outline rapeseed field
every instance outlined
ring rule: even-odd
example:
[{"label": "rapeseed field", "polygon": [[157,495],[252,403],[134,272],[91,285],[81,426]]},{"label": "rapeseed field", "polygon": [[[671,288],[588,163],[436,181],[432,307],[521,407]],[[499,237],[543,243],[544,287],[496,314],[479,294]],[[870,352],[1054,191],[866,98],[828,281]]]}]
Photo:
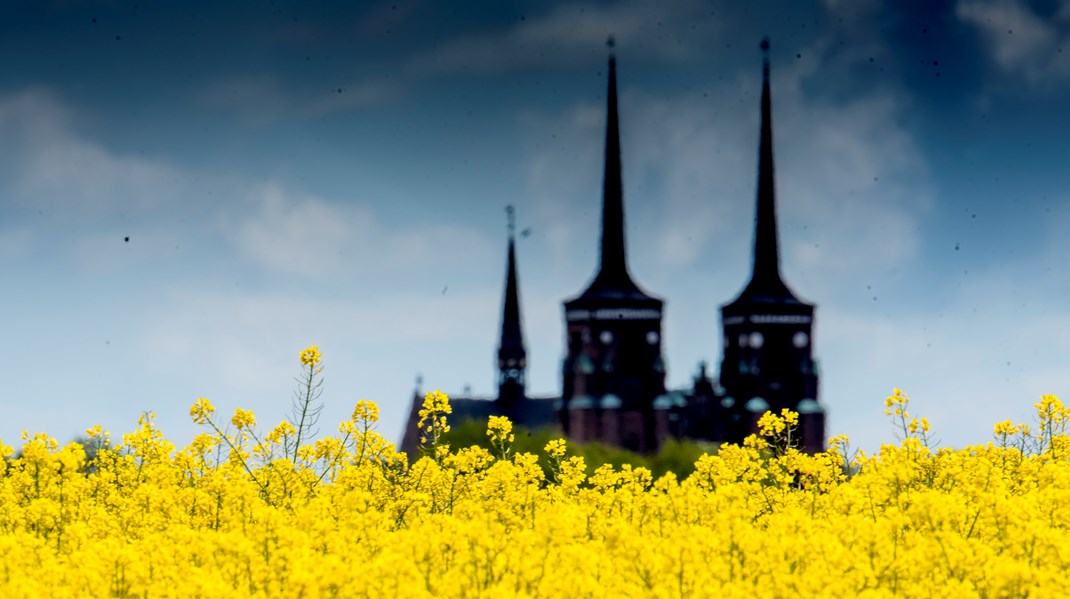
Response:
[{"label": "rapeseed field", "polygon": [[161,435],[151,414],[142,415],[137,429],[115,442],[99,427],[88,429],[89,442],[61,445],[48,435],[23,433],[21,448],[0,447],[0,596],[8,597],[854,597],[1064,597],[1070,587],[1070,411],[1054,395],[1041,398],[1033,424],[996,423],[993,440],[957,450],[932,448],[928,421],[910,415],[907,396],[898,390],[886,399],[886,412],[902,438],[871,455],[851,451],[845,436],[831,438],[826,452],[808,456],[794,449],[792,435],[798,416],[790,411],[764,415],[761,434],[698,459],[694,473],[682,480],[670,473],[655,480],[646,468],[602,466],[591,471],[562,439],[547,444],[544,457],[512,451],[513,423],[492,417],[486,427],[492,449],[449,447],[442,440],[450,425],[449,397],[439,392],[428,393],[421,413],[424,453],[412,462],[376,431],[378,406],[361,400],[333,437],[309,438],[322,378],[322,355],[312,346],[300,353],[302,377],[291,418],[260,434],[255,414],[238,408],[228,420],[204,397],[194,403],[189,414],[206,431],[180,450]]}]

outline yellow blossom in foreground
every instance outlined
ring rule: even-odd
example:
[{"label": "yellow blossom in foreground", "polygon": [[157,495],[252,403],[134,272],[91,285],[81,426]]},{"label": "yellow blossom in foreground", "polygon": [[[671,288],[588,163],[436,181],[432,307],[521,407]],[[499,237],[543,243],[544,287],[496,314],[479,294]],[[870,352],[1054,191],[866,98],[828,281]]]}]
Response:
[{"label": "yellow blossom in foreground", "polygon": [[493,441],[503,443],[509,443],[513,442],[515,438],[512,432],[513,428],[513,424],[507,417],[501,416],[490,416],[488,423],[487,434]]},{"label": "yellow blossom in foreground", "polygon": [[[568,455],[564,439],[549,442],[545,457],[519,452],[502,458],[476,446],[452,451],[440,445],[412,465],[372,428],[378,409],[360,402],[339,436],[316,439],[286,455],[297,429],[285,420],[261,438],[251,412],[235,411],[236,435],[225,434],[211,424],[212,405],[200,398],[190,411],[206,428],[189,446],[176,450],[145,413],[119,446],[97,444],[93,459],[79,443],[62,445],[44,433],[24,434],[18,454],[0,443],[0,549],[4,557],[0,586],[1,597],[464,597],[934,597],[1065,597],[1070,551],[1070,441],[1061,425],[1069,416],[1055,397],[1038,403],[1037,425],[996,424],[996,442],[954,450],[929,448],[927,419],[892,417],[908,433],[899,444],[885,444],[876,455],[848,455],[846,436],[832,437],[828,451],[810,456],[780,444],[794,424],[789,413],[765,415],[771,441],[756,435],[746,446],[723,445],[717,454],[702,456],[686,479],[669,474],[655,480],[645,468],[602,466],[588,476],[583,458]],[[449,398],[435,392],[425,402],[427,426],[441,431]],[[488,433],[502,441],[515,434],[505,418],[488,421]],[[899,391],[890,404],[903,410],[907,398]],[[86,433],[96,440],[107,434],[96,426]]]},{"label": "yellow blossom in foreground", "polygon": [[266,440],[275,443],[281,443],[286,437],[290,437],[296,435],[296,428],[288,421],[284,420],[278,425],[267,435]]},{"label": "yellow blossom in foreground", "polygon": [[322,356],[315,344],[301,351],[299,356],[302,364],[303,365],[312,367],[320,363]]},{"label": "yellow blossom in foreground", "polygon": [[359,400],[356,405],[352,417],[353,421],[366,421],[370,423],[374,423],[378,421],[379,417],[379,410],[377,404],[368,400]]},{"label": "yellow blossom in foreground", "polygon": [[207,420],[215,410],[214,406],[207,399],[202,397],[197,400],[190,410],[190,415],[196,424],[205,424]]},{"label": "yellow blossom in foreground", "polygon": [[557,458],[564,457],[566,450],[566,441],[563,439],[556,439],[548,442],[544,449],[544,450],[550,457]]},{"label": "yellow blossom in foreground", "polygon": [[237,408],[231,420],[232,424],[239,430],[255,425],[255,415],[250,411],[244,410],[240,408]]}]

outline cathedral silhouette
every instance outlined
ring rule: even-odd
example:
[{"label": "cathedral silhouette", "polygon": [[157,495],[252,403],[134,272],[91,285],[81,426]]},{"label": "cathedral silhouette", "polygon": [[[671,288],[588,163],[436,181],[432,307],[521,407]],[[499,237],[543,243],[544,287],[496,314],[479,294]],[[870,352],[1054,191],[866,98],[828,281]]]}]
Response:
[{"label": "cathedral silhouette", "polygon": [[[780,275],[776,217],[768,42],[763,39],[763,74],[753,268],[750,280],[735,299],[721,307],[723,350],[719,379],[711,379],[704,362],[690,388],[669,390],[665,385],[666,364],[662,349],[663,300],[647,293],[634,282],[627,269],[616,81],[616,60],[611,50],[609,63],[600,263],[596,274],[583,292],[563,303],[567,345],[561,372],[561,396],[527,396],[525,388],[526,353],[522,332],[512,209],[510,215],[506,276],[498,358],[498,397],[481,398],[450,395],[454,421],[504,415],[522,427],[555,427],[575,442],[597,441],[644,453],[655,453],[668,437],[738,443],[757,429],[757,421],[766,411],[787,408],[800,413],[798,436],[801,449],[811,453],[825,449],[825,410],[818,401],[818,369],[812,350],[814,306],[797,298]],[[415,391],[400,449],[415,457],[420,436],[417,423],[423,397],[420,388]]]}]

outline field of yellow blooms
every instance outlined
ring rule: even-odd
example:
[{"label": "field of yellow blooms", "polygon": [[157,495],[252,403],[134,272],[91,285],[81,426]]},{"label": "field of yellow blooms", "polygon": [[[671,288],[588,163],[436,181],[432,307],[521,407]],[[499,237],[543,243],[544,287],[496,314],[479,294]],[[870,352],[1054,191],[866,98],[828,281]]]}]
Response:
[{"label": "field of yellow blooms", "polygon": [[293,418],[260,435],[253,413],[239,409],[229,419],[218,416],[210,401],[199,398],[189,413],[206,430],[185,448],[176,449],[144,414],[137,430],[114,445],[98,426],[87,443],[62,446],[45,434],[25,435],[19,452],[0,444],[0,467],[0,597],[462,597],[491,596],[610,597],[1065,597],[1070,587],[1070,412],[1053,395],[1042,398],[1033,428],[1004,422],[995,426],[995,441],[958,450],[930,450],[928,423],[907,413],[907,397],[897,390],[885,403],[904,440],[871,456],[849,452],[845,437],[832,438],[828,452],[808,456],[790,447],[795,413],[766,414],[761,435],[698,460],[695,473],[682,481],[670,474],[654,481],[646,469],[602,467],[591,473],[561,440],[546,446],[548,477],[535,455],[511,452],[512,426],[505,418],[491,418],[487,431],[495,451],[445,447],[440,440],[449,425],[449,399],[440,392],[428,393],[421,416],[426,454],[411,464],[374,430],[379,413],[374,403],[361,401],[335,436],[309,441],[322,369],[316,348],[301,353],[304,376]]}]

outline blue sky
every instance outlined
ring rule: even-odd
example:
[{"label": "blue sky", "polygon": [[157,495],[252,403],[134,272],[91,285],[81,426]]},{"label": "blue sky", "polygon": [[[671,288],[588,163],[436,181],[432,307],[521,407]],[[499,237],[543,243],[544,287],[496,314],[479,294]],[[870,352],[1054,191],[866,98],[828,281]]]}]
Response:
[{"label": "blue sky", "polygon": [[1027,420],[1040,394],[1070,392],[1069,170],[1070,2],[1026,0],[755,2],[681,0],[677,2],[297,3],[64,1],[4,3],[0,12],[0,246],[5,291],[0,317],[1,439],[12,443],[24,428],[66,439],[99,422],[117,434],[131,430],[140,411],[154,410],[165,433],[181,444],[197,433],[187,409],[201,395],[225,412],[248,407],[269,427],[286,415],[302,348],[315,342],[325,354],[324,433],[365,397],[381,404],[383,434],[398,440],[418,372],[426,388],[491,394],[505,260],[505,205],[515,204],[520,226],[533,232],[518,243],[520,288],[533,394],[557,393],[563,344],[562,301],[585,288],[597,261],[607,34],[617,36],[626,217],[631,270],[638,283],[667,301],[664,337],[671,385],[686,385],[702,360],[720,360],[719,307],[740,292],[749,270],[756,173],[761,36],[771,36],[774,128],[783,273],[798,295],[818,305],[815,340],[830,434],[844,433],[869,450],[893,438],[881,401],[895,386],[905,389],[946,446],[986,441],[999,419]]}]

